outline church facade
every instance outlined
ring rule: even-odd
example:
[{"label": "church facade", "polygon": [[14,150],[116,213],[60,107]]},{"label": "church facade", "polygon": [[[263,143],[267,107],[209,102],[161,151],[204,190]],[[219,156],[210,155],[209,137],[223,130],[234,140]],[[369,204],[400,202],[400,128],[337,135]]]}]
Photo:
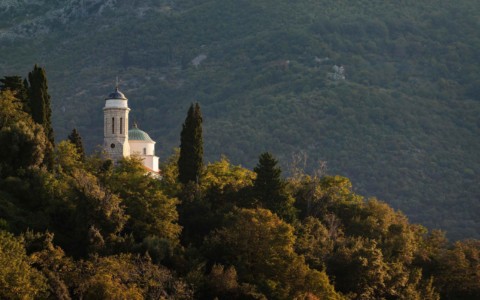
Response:
[{"label": "church facade", "polygon": [[155,154],[155,143],[146,132],[140,130],[136,124],[129,130],[129,115],[130,109],[128,106],[128,100],[122,92],[120,92],[117,86],[113,92],[105,99],[105,105],[103,109],[104,113],[104,149],[107,154],[112,160],[117,161],[125,157],[135,155],[141,158],[144,166],[149,172],[159,173],[159,159]]}]

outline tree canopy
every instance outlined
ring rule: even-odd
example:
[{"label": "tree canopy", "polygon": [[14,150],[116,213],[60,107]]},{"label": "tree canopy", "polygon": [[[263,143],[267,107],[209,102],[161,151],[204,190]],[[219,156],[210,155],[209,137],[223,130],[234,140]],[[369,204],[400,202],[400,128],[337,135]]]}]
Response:
[{"label": "tree canopy", "polygon": [[113,164],[99,153],[87,154],[83,160],[76,144],[68,140],[58,142],[53,149],[50,168],[43,163],[43,150],[49,142],[43,125],[36,123],[17,94],[6,88],[0,92],[0,221],[0,298],[41,299],[104,298],[135,299],[390,299],[478,299],[480,295],[479,240],[448,242],[443,232],[411,223],[405,215],[376,198],[366,198],[356,192],[354,184],[347,178],[297,170],[291,178],[283,177],[278,161],[269,153],[261,153],[257,167],[252,170],[233,164],[225,157],[196,169],[195,181],[182,182],[179,175],[181,150],[162,164],[162,178],[152,176],[143,168],[141,160],[135,155]]}]

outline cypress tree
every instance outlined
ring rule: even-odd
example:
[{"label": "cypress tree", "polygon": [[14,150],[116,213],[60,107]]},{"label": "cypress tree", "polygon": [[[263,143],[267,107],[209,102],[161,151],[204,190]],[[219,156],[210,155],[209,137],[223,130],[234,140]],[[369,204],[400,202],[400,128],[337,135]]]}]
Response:
[{"label": "cypress tree", "polygon": [[44,68],[39,67],[35,65],[33,70],[28,75],[29,83],[29,93],[28,93],[31,112],[34,121],[42,125],[49,140],[53,146],[54,140],[53,129],[51,125],[51,111],[50,96],[48,93],[48,88],[46,74]]},{"label": "cypress tree", "polygon": [[33,119],[37,123],[43,126],[46,135],[50,143],[50,144],[47,148],[44,162],[50,169],[53,165],[53,158],[54,136],[53,129],[51,123],[51,111],[50,96],[48,93],[48,88],[45,70],[42,68],[35,65],[33,70],[28,75],[29,84],[28,93],[30,111]]},{"label": "cypress tree", "polygon": [[85,155],[82,139],[76,128],[74,128],[69,136],[68,135],[68,140],[73,144],[74,144],[82,162],[85,160]]},{"label": "cypress tree", "polygon": [[202,126],[202,117],[199,104],[198,103],[191,105],[184,123],[182,127],[181,136],[180,154],[178,162],[178,168],[179,174],[178,178],[180,182],[185,184],[191,181],[197,183],[199,182],[199,179],[203,165],[203,149]]}]

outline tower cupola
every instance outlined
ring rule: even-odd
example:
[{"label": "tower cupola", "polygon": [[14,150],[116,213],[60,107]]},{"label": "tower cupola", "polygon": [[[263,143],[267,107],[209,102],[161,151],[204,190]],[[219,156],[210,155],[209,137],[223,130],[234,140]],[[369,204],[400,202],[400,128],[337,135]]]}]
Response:
[{"label": "tower cupola", "polygon": [[119,85],[117,85],[114,92],[110,93],[108,97],[104,100],[113,100],[117,99],[122,100],[128,100],[123,93],[119,91],[118,86]]}]

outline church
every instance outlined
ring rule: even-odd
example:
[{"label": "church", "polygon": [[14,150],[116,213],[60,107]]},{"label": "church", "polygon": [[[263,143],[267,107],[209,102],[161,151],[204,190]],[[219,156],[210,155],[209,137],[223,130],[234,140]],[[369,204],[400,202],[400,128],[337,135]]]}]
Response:
[{"label": "church", "polygon": [[146,132],[140,130],[135,123],[132,129],[129,129],[129,115],[130,109],[128,106],[128,100],[123,93],[119,91],[117,83],[115,91],[109,94],[105,101],[105,105],[103,109],[104,113],[104,149],[106,153],[113,161],[117,161],[125,157],[136,155],[142,159],[144,167],[150,172],[155,174],[159,174],[159,159],[155,154],[155,143]]}]

